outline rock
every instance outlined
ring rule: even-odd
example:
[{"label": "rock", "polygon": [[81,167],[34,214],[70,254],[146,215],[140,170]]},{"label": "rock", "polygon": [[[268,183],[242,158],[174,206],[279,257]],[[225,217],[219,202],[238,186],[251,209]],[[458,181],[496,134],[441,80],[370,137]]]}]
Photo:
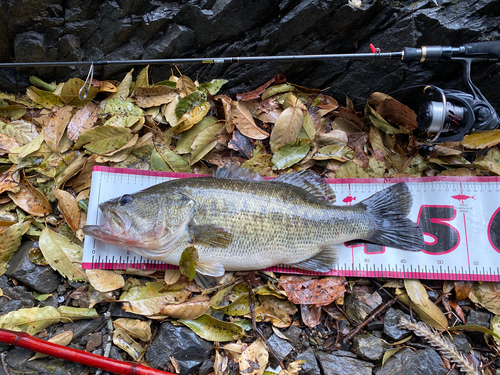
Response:
[{"label": "rock", "polygon": [[80,364],[51,357],[43,358],[31,361],[27,360],[34,355],[34,352],[23,348],[15,347],[7,352],[5,359],[5,361],[12,373],[35,373],[39,375],[56,375],[79,374],[83,374],[86,367]]},{"label": "rock", "polygon": [[97,319],[87,319],[63,324],[58,327],[53,335],[56,335],[65,331],[72,331],[74,335],[73,336],[72,342],[75,343],[81,340],[85,336],[87,336],[96,332],[103,328],[106,324],[105,318],[101,316]]},{"label": "rock", "polygon": [[29,260],[29,250],[34,246],[38,247],[37,243],[29,241],[22,244],[18,251],[14,255],[9,262],[9,266],[5,274],[10,277],[12,277],[33,289],[42,294],[48,294],[53,292],[61,283],[61,276],[49,266],[37,266]]},{"label": "rock", "polygon": [[307,361],[303,363],[299,375],[322,375],[313,349],[309,348],[304,352],[298,355],[294,360],[304,360]]},{"label": "rock", "polygon": [[463,333],[458,334],[460,335],[453,335],[453,340],[452,342],[458,350],[465,353],[469,353],[470,352],[472,348],[470,344],[467,339],[467,336]]},{"label": "rock", "polygon": [[354,288],[353,292],[349,294],[346,294],[345,299],[344,305],[346,314],[352,319],[360,323],[363,321],[370,312],[382,303],[382,299],[378,293],[376,292],[371,293],[364,288]]},{"label": "rock", "polygon": [[384,352],[392,347],[387,344],[381,339],[373,336],[369,334],[360,334],[355,336],[352,340],[352,350],[362,359],[367,360],[373,362],[378,362],[382,359]]},{"label": "rock", "polygon": [[294,348],[290,343],[285,340],[280,338],[275,334],[273,334],[270,338],[266,339],[277,357],[282,361],[284,360],[284,359]]},{"label": "rock", "polygon": [[5,275],[1,275],[3,276],[0,276],[0,288],[5,288],[9,287],[8,280],[8,279]]},{"label": "rock", "polygon": [[394,308],[389,308],[385,314],[384,325],[384,333],[392,339],[399,340],[410,335],[411,331],[403,329],[398,328],[399,321],[402,316],[406,317],[406,318],[410,319],[410,316],[398,310],[392,309]]},{"label": "rock", "polygon": [[[466,320],[466,325],[478,325],[490,329],[491,314],[484,312],[474,310],[470,310]],[[472,331],[467,333],[474,341],[480,342],[484,342],[484,334],[480,332]]]},{"label": "rock", "polygon": [[13,287],[2,288],[4,296],[0,298],[0,315],[2,315],[12,311],[14,311],[25,308],[30,308],[35,306],[36,301],[32,293],[26,290],[25,286],[17,286]]},{"label": "rock", "polygon": [[301,328],[297,326],[291,325],[284,333],[285,336],[291,340],[291,343],[295,345],[298,341],[302,333],[302,329]]},{"label": "rock", "polygon": [[[401,350],[389,358],[384,364],[383,368],[376,373],[378,375],[393,375],[397,374],[414,375],[446,375],[448,371],[443,366],[443,361],[437,352],[431,348],[414,351],[409,348],[406,348]],[[458,372],[452,372],[452,374],[458,374]]]},{"label": "rock", "polygon": [[342,351],[337,351],[330,354],[323,352],[317,352],[316,355],[320,365],[322,373],[332,375],[371,375],[372,373],[373,364],[354,358],[356,357],[353,353]]},{"label": "rock", "polygon": [[199,369],[199,375],[208,375],[212,373],[213,373],[214,370],[213,365],[214,367],[214,362],[210,360],[205,360],[202,365]]},{"label": "rock", "polygon": [[170,322],[164,322],[161,326],[158,334],[146,351],[146,358],[153,368],[166,369],[166,365],[170,363],[170,357],[176,358],[180,366],[180,375],[186,375],[195,373],[209,356],[212,348],[212,343],[200,338],[192,331],[186,327],[174,327]]},{"label": "rock", "polygon": [[[438,1],[439,8],[431,1],[395,1],[377,0],[363,1],[361,7],[356,8],[344,1],[305,0],[301,1],[219,0],[151,2],[122,0],[80,1],[23,0],[22,7],[14,0],[2,0],[0,4],[0,62],[17,61],[36,61],[108,60],[114,58],[189,57],[257,56],[346,53],[367,53],[371,42],[384,52],[401,51],[404,46],[414,47],[422,45],[459,45],[469,42],[498,39],[498,21],[500,6],[496,0],[468,2]],[[389,92],[415,84],[435,84],[442,87],[462,89],[461,65],[448,63],[404,64],[398,60],[371,60],[365,61],[330,60],[303,62],[270,62],[227,64],[182,64],[182,73],[193,77],[198,76],[201,82],[217,78],[229,79],[223,92],[230,95],[252,90],[279,73],[286,74],[290,81],[307,87],[318,88],[332,87],[326,93],[336,98],[343,98],[345,93],[356,103],[363,103],[373,91]],[[56,79],[61,82],[73,77],[85,78],[88,68],[76,66],[19,70],[13,69],[0,69],[0,89],[21,92],[29,85],[28,76],[39,73],[47,83]],[[497,109],[500,105],[500,92],[496,88],[500,82],[500,66],[478,62],[472,70],[473,80]],[[108,67],[99,71],[107,79],[119,79],[133,67]],[[156,66],[152,74],[155,82],[168,78],[171,66]],[[409,90],[398,93],[397,100],[410,101],[416,95]]]}]

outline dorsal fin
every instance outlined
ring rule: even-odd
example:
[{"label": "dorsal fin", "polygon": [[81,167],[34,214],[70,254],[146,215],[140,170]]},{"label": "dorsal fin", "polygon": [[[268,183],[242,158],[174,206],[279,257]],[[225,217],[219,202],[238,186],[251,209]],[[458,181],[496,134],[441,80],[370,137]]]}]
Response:
[{"label": "dorsal fin", "polygon": [[219,178],[234,179],[239,179],[259,181],[264,181],[265,179],[258,174],[235,164],[230,163],[220,168],[218,168],[213,177]]},{"label": "dorsal fin", "polygon": [[273,183],[278,182],[295,186],[306,191],[321,203],[334,204],[336,199],[335,194],[326,180],[310,170],[303,170],[298,172],[293,172],[279,176],[275,180],[269,181]]}]

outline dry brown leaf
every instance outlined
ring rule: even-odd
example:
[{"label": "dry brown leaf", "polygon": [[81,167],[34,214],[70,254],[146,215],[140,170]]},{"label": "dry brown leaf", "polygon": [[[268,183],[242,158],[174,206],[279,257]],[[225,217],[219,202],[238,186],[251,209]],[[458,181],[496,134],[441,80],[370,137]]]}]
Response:
[{"label": "dry brown leaf", "polygon": [[182,303],[178,304],[169,304],[164,306],[160,313],[162,315],[167,316],[174,319],[195,319],[201,316],[207,312],[210,306],[210,298],[202,295],[198,295]]},{"label": "dry brown leaf", "polygon": [[136,87],[134,90],[135,100],[138,107],[143,108],[148,108],[165,104],[172,102],[178,93],[173,89],[167,86],[155,86],[153,87]]},{"label": "dry brown leaf", "polygon": [[415,112],[407,106],[392,98],[387,98],[380,103],[377,107],[377,111],[383,118],[388,120],[396,124],[401,125],[409,129],[417,129],[417,116]]},{"label": "dry brown leaf", "polygon": [[241,374],[250,375],[262,375],[266,368],[268,362],[269,356],[266,345],[263,340],[259,337],[258,339],[246,348],[244,349],[239,358],[239,369]]},{"label": "dry brown leaf", "polygon": [[[69,345],[72,339],[74,334],[73,331],[65,331],[47,340],[49,342],[64,346],[65,346]],[[38,352],[32,357],[27,361],[30,361],[36,359],[43,358],[49,356],[46,354],[40,353]]]},{"label": "dry brown leaf", "polygon": [[19,191],[20,187],[19,183],[20,179],[19,171],[15,171],[17,166],[18,165],[13,165],[9,170],[5,172],[0,174],[0,194],[6,191],[15,192]]},{"label": "dry brown leaf", "polygon": [[321,313],[322,309],[321,306],[313,305],[307,305],[301,304],[303,305],[300,305],[302,321],[307,327],[312,328],[316,327],[319,323],[321,318]]},{"label": "dry brown leaf", "polygon": [[468,298],[470,292],[474,284],[473,282],[469,281],[455,281],[454,283],[456,300],[457,302],[465,299]]},{"label": "dry brown leaf", "polygon": [[234,100],[231,104],[231,112],[234,124],[239,131],[244,135],[250,138],[262,140],[267,138],[269,134],[257,126],[250,111],[244,106],[240,103]]},{"label": "dry brown leaf", "polygon": [[226,125],[226,129],[228,133],[232,133],[234,130],[235,125],[234,124],[232,117],[231,110],[231,102],[232,104],[231,98],[226,95],[219,95],[214,98],[222,103]]},{"label": "dry brown leaf", "polygon": [[270,139],[270,143],[272,151],[275,152],[280,149],[280,148],[293,142],[297,139],[304,121],[304,115],[301,109],[296,107],[289,107],[283,111],[276,122],[271,133]]},{"label": "dry brown leaf", "polygon": [[480,283],[475,283],[472,288],[469,294],[469,298],[475,303],[478,303],[482,306],[496,315],[500,315],[500,283],[488,282],[484,282]]},{"label": "dry brown leaf", "polygon": [[9,197],[22,209],[32,215],[39,217],[47,215],[51,213],[52,209],[50,203],[47,199],[39,190],[32,186],[28,180],[24,177],[23,177],[20,184],[21,188],[19,192],[17,193],[8,192]]},{"label": "dry brown leaf", "polygon": [[[412,304],[412,308],[422,321],[426,323],[439,330],[443,330],[448,328],[448,321],[446,317],[442,311],[431,300],[424,309],[422,305]],[[408,305],[410,300],[407,294],[403,293],[404,294],[399,294],[399,300],[407,305]],[[398,291],[395,292],[398,293]]]},{"label": "dry brown leaf", "polygon": [[86,160],[82,170],[78,176],[70,183],[72,184],[67,186],[71,186],[74,191],[78,193],[86,189],[90,188],[91,185],[92,169],[97,164],[96,159],[98,156],[97,154],[93,154]]},{"label": "dry brown leaf", "polygon": [[103,293],[115,290],[122,288],[125,284],[123,276],[115,272],[110,270],[96,269],[88,269],[85,271],[89,282],[97,291]]},{"label": "dry brown leaf", "polygon": [[283,74],[278,74],[270,80],[254,90],[249,92],[238,94],[236,96],[238,101],[246,101],[259,98],[262,93],[272,84],[274,83],[278,84],[282,83],[286,81],[286,76],[282,75]]},{"label": "dry brown leaf", "polygon": [[86,131],[92,128],[97,121],[98,117],[99,106],[92,102],[91,102],[84,107],[78,110],[72,118],[68,125],[67,130],[67,135],[70,140],[75,141]]},{"label": "dry brown leaf", "polygon": [[6,153],[9,153],[11,149],[15,147],[19,147],[20,145],[15,138],[10,137],[4,133],[0,133],[0,155],[2,155]]},{"label": "dry brown leaf", "polygon": [[65,220],[73,232],[75,232],[79,229],[80,225],[81,215],[76,199],[69,193],[63,190],[55,188],[55,195],[58,201],[58,208],[61,212]]},{"label": "dry brown leaf", "polygon": [[346,281],[344,277],[326,277],[321,279],[317,279],[306,276],[284,275],[280,277],[279,284],[285,291],[287,293],[287,297],[293,304],[313,304],[318,306],[322,306],[330,304],[345,293],[345,285]]},{"label": "dry brown leaf", "polygon": [[164,281],[166,285],[170,285],[174,284],[178,281],[181,276],[181,273],[179,269],[174,269],[170,270],[165,270]]},{"label": "dry brown leaf", "polygon": [[52,151],[56,152],[60,152],[59,143],[68,124],[72,116],[72,111],[73,107],[69,105],[60,108],[54,113],[49,114],[44,124],[44,137],[45,141]]}]

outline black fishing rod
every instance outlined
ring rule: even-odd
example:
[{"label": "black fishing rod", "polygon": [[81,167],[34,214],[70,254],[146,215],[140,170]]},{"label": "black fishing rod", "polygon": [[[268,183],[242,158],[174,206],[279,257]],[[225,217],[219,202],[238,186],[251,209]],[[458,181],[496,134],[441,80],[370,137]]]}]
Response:
[{"label": "black fishing rod", "polygon": [[[423,46],[418,48],[406,47],[400,52],[382,52],[370,44],[371,53],[300,55],[226,57],[208,58],[181,58],[138,60],[113,60],[54,62],[26,62],[0,63],[0,68],[54,67],[63,66],[90,66],[88,76],[79,94],[81,99],[85,98],[90,88],[95,66],[122,65],[193,64],[197,63],[208,64],[231,63],[276,62],[286,62],[340,60],[396,59],[400,59],[404,63],[435,61],[457,61],[463,63],[463,81],[470,93],[453,90],[442,90],[436,87],[430,86],[425,90],[428,98],[419,112],[419,129],[434,134],[429,140],[430,144],[440,142],[461,140],[466,133],[477,131],[494,129],[500,127],[500,119],[496,112],[478,88],[472,83],[470,75],[471,63],[478,61],[498,62],[500,58],[500,41],[487,41],[464,44],[458,47],[444,46]],[[440,101],[434,101],[433,96],[437,93],[440,97]]]}]

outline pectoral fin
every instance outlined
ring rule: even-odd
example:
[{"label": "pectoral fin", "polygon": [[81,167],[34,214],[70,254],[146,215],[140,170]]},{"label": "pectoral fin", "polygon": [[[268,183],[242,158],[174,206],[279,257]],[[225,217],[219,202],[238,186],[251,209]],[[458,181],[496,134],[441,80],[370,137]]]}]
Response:
[{"label": "pectoral fin", "polygon": [[324,245],[320,245],[321,251],[315,255],[305,260],[295,263],[288,264],[289,265],[306,270],[325,273],[331,271],[334,267],[338,260],[341,249],[345,246],[342,244],[328,244]]},{"label": "pectoral fin", "polygon": [[220,263],[198,263],[196,266],[196,271],[203,275],[207,276],[218,277],[223,276],[225,272],[224,266]]},{"label": "pectoral fin", "polygon": [[208,224],[203,225],[191,225],[187,228],[190,234],[195,243],[202,242],[211,246],[224,248],[230,246],[232,239],[232,234],[226,231],[225,228],[219,226]]}]

